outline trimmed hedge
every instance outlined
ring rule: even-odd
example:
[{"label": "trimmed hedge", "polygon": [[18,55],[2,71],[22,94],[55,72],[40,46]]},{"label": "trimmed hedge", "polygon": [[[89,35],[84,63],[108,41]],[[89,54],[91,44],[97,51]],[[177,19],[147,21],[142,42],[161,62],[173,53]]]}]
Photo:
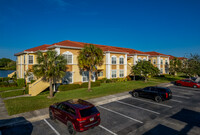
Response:
[{"label": "trimmed hedge", "polygon": [[17,85],[20,87],[24,87],[25,85],[25,79],[17,79]]},{"label": "trimmed hedge", "polygon": [[16,96],[27,94],[28,94],[28,91],[26,90],[18,90],[18,91],[4,92],[0,93],[0,96],[3,98],[11,97]]},{"label": "trimmed hedge", "polygon": [[17,85],[17,83],[12,83],[4,82],[0,82],[0,87],[16,87]]},{"label": "trimmed hedge", "polygon": [[[97,81],[98,82],[91,82],[91,87],[95,87],[100,86],[101,82]],[[88,86],[88,82],[84,83],[82,83],[81,86],[81,88],[87,88]]]},{"label": "trimmed hedge", "polygon": [[0,82],[5,82],[6,81],[7,82],[11,79],[8,77],[1,77],[0,80]]},{"label": "trimmed hedge", "polygon": [[69,84],[65,85],[60,85],[58,89],[60,91],[66,91],[80,88],[81,86],[78,84]]}]

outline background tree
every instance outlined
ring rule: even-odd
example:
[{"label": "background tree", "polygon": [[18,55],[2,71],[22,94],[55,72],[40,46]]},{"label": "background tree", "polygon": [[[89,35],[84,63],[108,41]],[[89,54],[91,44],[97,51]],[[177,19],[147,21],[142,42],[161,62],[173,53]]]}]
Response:
[{"label": "background tree", "polygon": [[174,75],[175,77],[177,74],[177,72],[181,72],[182,70],[182,65],[181,61],[177,58],[176,57],[171,60],[170,61],[170,65],[169,70],[170,74]]},{"label": "background tree", "polygon": [[189,56],[188,60],[185,61],[185,67],[183,71],[184,71],[184,73],[190,77],[193,76],[200,76],[200,55],[198,54],[190,54],[190,58]]},{"label": "background tree", "polygon": [[159,74],[159,70],[158,68],[153,66],[149,61],[141,61],[137,63],[138,64],[132,67],[132,72],[134,75],[138,75],[144,77],[145,81],[145,83],[148,79],[148,76],[152,76],[157,75]]},{"label": "background tree", "polygon": [[57,55],[57,52],[49,50],[49,51],[46,52],[46,54],[41,53],[43,52],[38,51],[37,54],[37,63],[39,64],[33,65],[33,73],[37,78],[43,77],[44,82],[45,81],[48,81],[50,84],[50,97],[53,97],[53,92],[52,85],[55,84],[56,80],[60,80],[61,79],[65,76],[66,70],[66,64],[67,62],[63,55]]},{"label": "background tree", "polygon": [[92,73],[96,71],[97,67],[97,66],[101,66],[103,63],[103,51],[99,48],[95,47],[95,46],[91,44],[89,45],[85,45],[83,49],[79,52],[78,60],[79,68],[83,71],[88,71],[89,73],[88,87],[88,91],[91,91],[91,77]]},{"label": "background tree", "polygon": [[3,69],[12,70],[16,70],[16,62],[10,59],[6,58],[1,58],[0,61],[0,68]]}]

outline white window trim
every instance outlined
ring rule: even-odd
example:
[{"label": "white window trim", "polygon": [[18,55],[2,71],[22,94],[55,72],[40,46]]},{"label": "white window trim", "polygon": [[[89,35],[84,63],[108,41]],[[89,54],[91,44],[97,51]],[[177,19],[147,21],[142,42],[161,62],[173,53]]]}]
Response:
[{"label": "white window trim", "polygon": [[[153,59],[153,63],[155,66],[156,62],[156,59]],[[154,62],[155,62],[155,63],[154,64]]]},{"label": "white window trim", "polygon": [[32,74],[27,77],[27,82],[32,82],[30,81],[29,80],[29,79],[32,75],[34,81],[34,75],[31,71],[29,74]]},{"label": "white window trim", "polygon": [[[117,63],[117,58],[114,54],[111,58],[111,63],[112,65],[116,65]],[[116,64],[113,64],[112,62],[112,58],[116,58]]]},{"label": "white window trim", "polygon": [[[124,57],[122,56],[120,56],[119,59],[119,63],[120,65],[124,65],[125,61]],[[123,64],[120,64],[120,58],[123,58]]]},{"label": "white window trim", "polygon": [[72,63],[67,63],[67,65],[72,65],[73,63],[73,53],[72,53],[68,51],[65,52],[61,55],[72,55]]},{"label": "white window trim", "polygon": [[138,57],[138,62],[142,61],[142,58],[140,57]]},{"label": "white window trim", "polygon": [[[32,65],[33,64],[34,64],[34,59],[34,55],[28,55],[28,64]],[[29,56],[32,56],[33,58],[33,63],[30,63],[29,62]]]},{"label": "white window trim", "polygon": [[98,72],[101,73],[102,72],[102,76],[99,76],[99,73],[98,76],[98,77],[102,77],[103,75],[103,71],[102,71]]},{"label": "white window trim", "polygon": [[[124,78],[125,73],[124,75],[124,73],[124,69],[120,69],[119,72],[119,76],[120,78]],[[124,76],[123,74],[123,77],[120,77],[120,71],[123,71]]]},{"label": "white window trim", "polygon": [[[111,70],[111,78],[117,78],[117,70]],[[116,77],[113,77],[112,74],[113,76],[112,71],[116,71]]]},{"label": "white window trim", "polygon": [[[83,81],[83,72],[82,75],[82,82],[88,82],[89,80],[89,79],[88,77],[88,81]],[[96,82],[95,81],[96,79],[94,75],[94,79],[90,81]],[[87,71],[82,71],[85,72],[89,72]],[[93,73],[94,73],[94,72],[93,71]],[[93,74],[92,73],[92,75],[93,75]]]},{"label": "white window trim", "polygon": [[160,64],[163,65],[164,65],[164,62],[162,58],[161,57]]}]

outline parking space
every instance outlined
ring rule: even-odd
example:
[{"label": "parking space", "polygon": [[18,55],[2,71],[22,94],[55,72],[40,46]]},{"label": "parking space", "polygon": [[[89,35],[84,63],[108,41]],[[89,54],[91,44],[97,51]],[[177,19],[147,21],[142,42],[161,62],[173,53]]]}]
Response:
[{"label": "parking space", "polygon": [[[192,103],[191,99],[195,98],[200,104],[200,97],[199,99],[196,97],[200,96],[200,90],[192,89],[192,88],[172,86],[171,88],[173,95],[173,99],[159,103],[157,103],[151,99],[139,98],[134,98],[132,97],[128,98],[102,105],[98,106],[97,107],[101,114],[101,124],[97,127],[81,133],[77,133],[77,135],[123,135],[130,134],[136,132],[139,134],[143,134],[147,129],[147,131],[151,129],[146,128],[145,125],[150,122],[160,120],[162,117],[164,120],[160,122],[161,125],[155,128],[162,127],[163,129],[163,124],[170,123],[176,124],[177,120],[171,120],[174,122],[169,122],[169,116],[174,115],[178,111],[184,108],[191,107]],[[57,135],[68,134],[67,126],[58,121],[53,121],[49,119],[46,119],[32,123],[33,128],[32,130],[32,134],[55,134]],[[141,132],[137,132],[139,128],[142,128],[145,127],[143,131],[142,129]],[[198,130],[199,130],[199,127],[194,127]],[[151,134],[151,132],[147,132],[147,134]],[[175,133],[179,133],[177,130]],[[183,125],[178,128],[183,127]],[[174,131],[175,129],[171,130]],[[2,132],[6,131],[3,130]],[[191,101],[191,106],[190,104]]]}]

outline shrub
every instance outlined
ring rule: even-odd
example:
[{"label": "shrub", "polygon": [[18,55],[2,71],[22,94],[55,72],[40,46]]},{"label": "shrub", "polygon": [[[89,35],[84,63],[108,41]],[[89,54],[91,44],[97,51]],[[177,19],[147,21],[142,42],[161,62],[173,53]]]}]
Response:
[{"label": "shrub", "polygon": [[31,84],[35,82],[37,80],[31,80]]},{"label": "shrub", "polygon": [[65,85],[60,85],[58,89],[60,91],[66,91],[80,88],[80,85],[78,84],[69,84]]},{"label": "shrub", "polygon": [[131,81],[132,80],[130,76],[126,76],[127,81]]},{"label": "shrub", "polygon": [[9,83],[9,87],[16,87],[17,85],[17,83]]},{"label": "shrub", "polygon": [[[95,87],[100,86],[101,82],[97,82],[99,81],[95,82],[91,82],[91,87]],[[88,82],[84,83],[82,83],[81,86],[81,88],[87,88],[88,86]]]},{"label": "shrub", "polygon": [[99,80],[97,81],[100,81],[102,83],[106,83],[107,78],[103,78]]},{"label": "shrub", "polygon": [[0,82],[7,82],[11,79],[8,77],[1,77],[0,80]]},{"label": "shrub", "polygon": [[107,79],[106,82],[107,83],[111,83],[113,81],[111,79]]},{"label": "shrub", "polygon": [[25,79],[17,79],[17,85],[20,87],[24,87],[25,85]]},{"label": "shrub", "polygon": [[0,87],[9,87],[9,83],[7,82],[0,82]]}]

